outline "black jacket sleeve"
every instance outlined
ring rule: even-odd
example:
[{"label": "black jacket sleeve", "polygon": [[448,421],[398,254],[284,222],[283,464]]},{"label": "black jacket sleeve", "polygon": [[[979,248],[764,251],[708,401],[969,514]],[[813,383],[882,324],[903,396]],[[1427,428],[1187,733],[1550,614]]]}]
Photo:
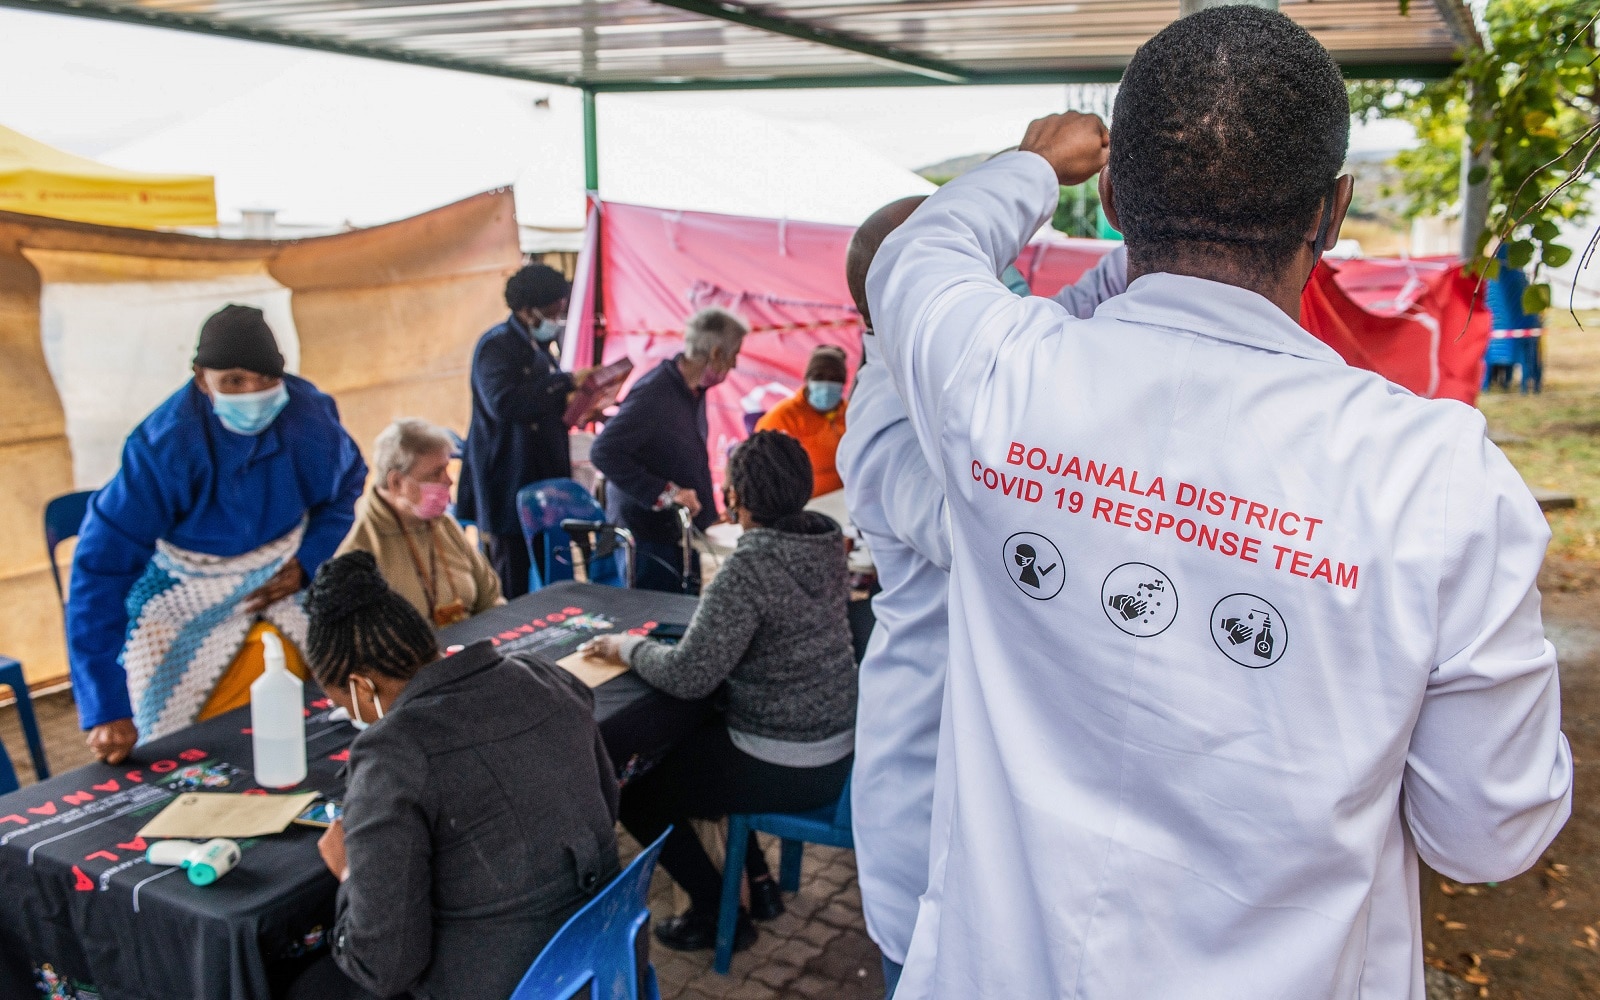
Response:
[{"label": "black jacket sleeve", "polygon": [[362,988],[385,998],[405,993],[419,982],[433,957],[432,856],[431,826],[427,806],[428,759],[414,743],[379,728],[364,734],[351,755],[345,819],[348,878],[339,888],[333,954],[338,966]]},{"label": "black jacket sleeve", "polygon": [[507,337],[495,337],[485,342],[480,349],[473,368],[472,378],[477,395],[493,419],[508,423],[527,423],[546,420],[559,420],[565,411],[568,394],[574,390],[573,376],[555,366],[549,356],[541,350],[534,350],[532,361]]},{"label": "black jacket sleeve", "polygon": [[648,509],[653,507],[668,483],[667,479],[649,469],[647,462],[652,450],[651,443],[658,430],[651,417],[652,405],[648,394],[635,391],[623,401],[617,414],[610,419],[592,444],[590,455],[591,462],[607,479],[609,488],[616,488],[635,503]]}]

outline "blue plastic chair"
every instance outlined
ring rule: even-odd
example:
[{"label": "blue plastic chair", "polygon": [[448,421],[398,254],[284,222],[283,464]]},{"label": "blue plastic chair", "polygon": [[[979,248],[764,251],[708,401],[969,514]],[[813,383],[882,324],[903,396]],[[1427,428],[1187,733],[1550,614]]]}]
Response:
[{"label": "blue plastic chair", "polygon": [[[51,776],[30,695],[20,662],[10,657],[0,656],[0,686],[10,687],[15,698],[15,706],[28,748],[33,761],[36,778],[41,781]],[[4,748],[0,746],[0,760],[5,765],[0,770],[0,794],[16,789],[19,785],[16,775]]]},{"label": "blue plastic chair", "polygon": [[665,832],[593,899],[571,917],[543,949],[509,1000],[565,1000],[581,994],[589,1000],[660,1000],[654,969],[648,960],[649,889],[657,860],[666,836]]},{"label": "blue plastic chair", "polygon": [[20,787],[20,783],[16,775],[8,753],[3,745],[0,745],[0,797],[16,790]]},{"label": "blue plastic chair", "polygon": [[67,540],[77,535],[86,516],[90,500],[96,491],[80,491],[59,496],[48,502],[44,512],[44,531],[51,572],[61,606],[65,610],[66,598],[56,554],[58,547]]},{"label": "blue plastic chair", "polygon": [[728,830],[713,968],[720,974],[726,974],[730,968],[738,915],[748,838],[758,832],[781,837],[779,884],[782,891],[798,891],[805,842],[853,850],[851,799],[851,781],[847,780],[836,804],[800,814],[736,814],[728,816]]},{"label": "blue plastic chair", "polygon": [[[563,522],[571,520],[599,523],[605,521],[605,513],[598,503],[580,484],[571,479],[559,478],[540,481],[524,487],[517,494],[517,506],[524,539],[530,556],[530,593],[556,582],[574,579],[571,537],[562,527]],[[608,556],[592,558],[587,567],[590,582],[610,586],[627,587],[624,558],[620,548]],[[541,561],[545,571],[540,572]]]}]

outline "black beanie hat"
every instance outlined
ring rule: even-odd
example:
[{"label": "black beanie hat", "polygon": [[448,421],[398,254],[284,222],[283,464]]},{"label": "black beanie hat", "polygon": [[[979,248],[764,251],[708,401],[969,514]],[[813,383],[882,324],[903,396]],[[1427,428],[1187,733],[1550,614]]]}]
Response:
[{"label": "black beanie hat", "polygon": [[533,264],[524,267],[511,276],[505,287],[505,298],[508,306],[513,312],[528,308],[542,309],[568,296],[571,290],[570,282],[557,270],[542,264]]},{"label": "black beanie hat", "polygon": [[284,373],[284,359],[261,309],[230,303],[206,320],[202,327],[194,363],[202,368],[219,369],[242,368],[268,377],[282,377]]}]

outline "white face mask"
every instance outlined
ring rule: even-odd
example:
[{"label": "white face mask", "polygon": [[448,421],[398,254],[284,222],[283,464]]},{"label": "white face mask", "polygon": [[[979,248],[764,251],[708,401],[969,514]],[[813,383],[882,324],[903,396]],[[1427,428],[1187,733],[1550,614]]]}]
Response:
[{"label": "white face mask", "polygon": [[[348,683],[348,688],[351,698],[351,710],[349,714],[349,720],[352,726],[358,731],[366,730],[370,724],[361,717],[359,702],[353,677]],[[373,690],[373,699],[378,720],[384,718],[384,710],[374,685]]]}]

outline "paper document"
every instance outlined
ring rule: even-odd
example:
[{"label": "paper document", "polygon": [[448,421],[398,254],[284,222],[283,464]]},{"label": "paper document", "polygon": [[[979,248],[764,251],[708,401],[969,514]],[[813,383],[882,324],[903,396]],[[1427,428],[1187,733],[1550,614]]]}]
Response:
[{"label": "paper document", "polygon": [[239,839],[282,833],[299,814],[320,797],[318,792],[307,792],[288,795],[250,795],[226,793],[187,793],[179,796],[139,831],[139,836],[149,838],[178,838],[202,840],[217,838]]},{"label": "paper document", "polygon": [[628,671],[630,667],[607,660],[594,657],[582,652],[575,652],[557,661],[558,665],[572,674],[590,688],[594,688]]}]

